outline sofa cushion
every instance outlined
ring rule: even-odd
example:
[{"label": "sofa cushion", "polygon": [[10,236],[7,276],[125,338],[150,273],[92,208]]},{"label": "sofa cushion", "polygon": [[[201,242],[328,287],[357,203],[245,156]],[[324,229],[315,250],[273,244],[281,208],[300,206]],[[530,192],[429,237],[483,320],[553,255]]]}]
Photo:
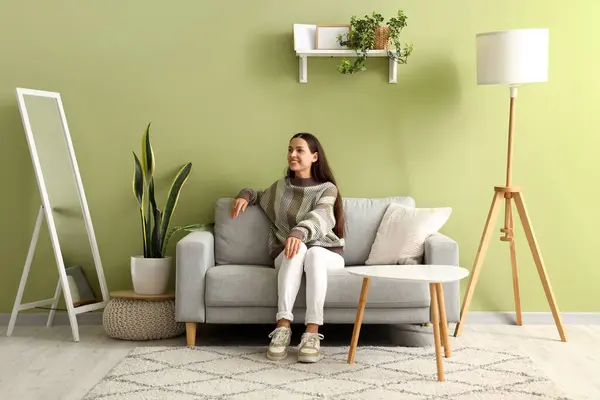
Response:
[{"label": "sofa cushion", "polygon": [[424,253],[424,244],[427,238],[440,230],[449,218],[452,211],[452,207],[425,208],[407,207],[398,203],[393,203],[388,206],[378,230],[368,258],[364,264],[370,265],[409,264],[419,264],[422,260]]},{"label": "sofa cushion", "polygon": [[[277,307],[277,272],[274,268],[257,265],[220,265],[208,269],[206,276],[206,290],[205,297],[206,305],[210,307],[242,307],[246,306],[265,307]],[[429,307],[429,290],[427,284],[405,282],[388,279],[371,279],[366,308],[398,308]],[[324,307],[339,308],[356,308],[362,285],[362,277],[350,274],[348,271],[351,267],[341,270],[331,271],[328,275],[328,288]],[[305,308],[305,277],[303,276],[301,285],[295,305],[299,308]]]},{"label": "sofa cushion", "polygon": [[393,202],[397,203],[410,207],[415,207],[415,202],[413,198],[407,196],[405,197],[371,198],[343,198],[344,215],[346,220],[345,229],[345,240],[344,257],[346,266],[355,266],[364,265],[368,257],[375,239],[380,223],[389,204]]},{"label": "sofa cushion", "polygon": [[256,206],[250,206],[236,218],[232,218],[230,212],[233,200],[229,198],[217,199],[214,217],[215,221],[214,232],[215,264],[243,264],[272,266],[274,262],[269,254],[268,245],[268,237],[270,222],[260,207]]}]

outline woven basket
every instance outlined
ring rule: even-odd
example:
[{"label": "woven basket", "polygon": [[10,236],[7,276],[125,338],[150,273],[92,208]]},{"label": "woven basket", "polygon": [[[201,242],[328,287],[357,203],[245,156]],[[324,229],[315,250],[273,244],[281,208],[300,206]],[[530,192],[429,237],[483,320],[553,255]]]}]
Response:
[{"label": "woven basket", "polygon": [[375,49],[380,50],[388,50],[391,44],[391,39],[389,35],[389,27],[378,27],[376,28],[375,29],[376,36],[375,43]]},{"label": "woven basket", "polygon": [[180,335],[185,332],[185,324],[176,322],[175,317],[175,303],[173,299],[161,301],[153,301],[137,300],[118,298],[113,298],[108,303],[103,312],[103,326],[108,336],[115,339],[141,341],[142,340],[153,340],[169,338]]}]

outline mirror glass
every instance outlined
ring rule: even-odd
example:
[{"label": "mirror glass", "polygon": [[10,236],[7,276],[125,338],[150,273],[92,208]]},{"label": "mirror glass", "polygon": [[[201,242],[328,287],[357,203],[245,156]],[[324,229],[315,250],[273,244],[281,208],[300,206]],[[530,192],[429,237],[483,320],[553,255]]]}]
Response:
[{"label": "mirror glass", "polygon": [[32,134],[49,200],[65,267],[82,266],[88,279],[95,274],[95,266],[78,191],[77,185],[66,136],[66,131],[63,125],[57,99],[49,97],[30,95],[24,95],[24,101]]}]

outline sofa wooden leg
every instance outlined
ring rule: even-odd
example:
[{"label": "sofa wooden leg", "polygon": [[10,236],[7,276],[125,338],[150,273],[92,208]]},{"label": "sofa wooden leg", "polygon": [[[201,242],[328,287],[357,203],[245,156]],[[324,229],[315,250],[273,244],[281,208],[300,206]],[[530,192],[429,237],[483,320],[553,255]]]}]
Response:
[{"label": "sofa wooden leg", "polygon": [[187,346],[189,347],[193,347],[195,346],[196,338],[196,330],[197,324],[194,322],[187,322],[186,325],[186,330]]}]

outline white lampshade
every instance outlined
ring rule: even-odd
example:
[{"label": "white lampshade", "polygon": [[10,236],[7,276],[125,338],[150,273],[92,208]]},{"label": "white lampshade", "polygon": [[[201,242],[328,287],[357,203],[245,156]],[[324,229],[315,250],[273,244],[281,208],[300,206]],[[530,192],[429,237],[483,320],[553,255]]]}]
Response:
[{"label": "white lampshade", "polygon": [[496,85],[500,84],[513,85],[548,81],[548,51],[549,33],[548,29],[518,29],[512,30],[483,33],[476,35],[477,66],[477,84],[482,85]]}]

